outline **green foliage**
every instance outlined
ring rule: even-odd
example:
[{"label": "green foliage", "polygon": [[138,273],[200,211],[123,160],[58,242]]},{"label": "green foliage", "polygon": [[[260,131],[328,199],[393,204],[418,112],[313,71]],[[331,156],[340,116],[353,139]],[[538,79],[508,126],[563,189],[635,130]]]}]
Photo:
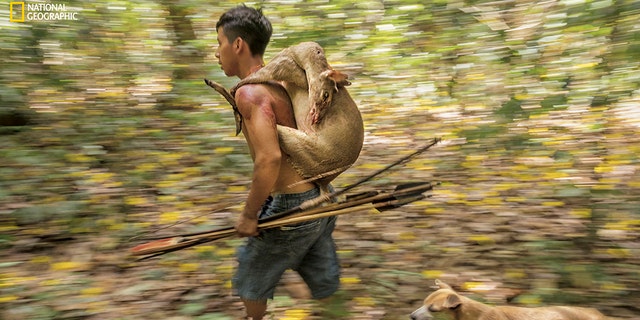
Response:
[{"label": "green foliage", "polygon": [[[408,180],[442,179],[442,193],[403,212],[373,236],[358,229],[353,233],[385,242],[358,249],[359,238],[346,244],[348,251],[340,256],[354,265],[374,266],[381,275],[363,276],[360,283],[347,289],[334,308],[337,315],[347,317],[351,309],[386,309],[390,320],[405,316],[409,307],[388,304],[406,289],[408,278],[414,287],[421,269],[447,268],[447,273],[477,274],[473,264],[492,259],[508,261],[508,266],[489,267],[494,280],[516,265],[528,276],[558,280],[535,288],[525,277],[504,280],[528,291],[515,301],[525,305],[543,302],[587,304],[617,300],[638,286],[637,250],[639,186],[635,178],[640,170],[638,95],[640,87],[640,9],[637,1],[562,1],[546,7],[518,2],[454,1],[337,1],[263,1],[258,4],[274,24],[274,35],[266,55],[267,60],[283,48],[301,41],[317,41],[323,46],[333,67],[348,73],[353,83],[349,89],[364,115],[368,139],[361,160],[335,183],[338,188],[435,135],[452,143],[378,181],[380,185]],[[2,23],[0,66],[0,259],[0,302],[15,318],[34,319],[83,318],[87,309],[108,318],[118,302],[73,279],[88,272],[99,278],[105,270],[148,283],[114,291],[150,299],[163,289],[151,292],[153,287],[181,276],[224,292],[235,241],[163,260],[162,268],[136,274],[123,272],[128,265],[109,255],[120,255],[136,233],[190,218],[184,229],[198,232],[229,223],[238,207],[222,214],[195,218],[225,200],[244,201],[253,164],[241,137],[234,137],[233,115],[225,100],[201,82],[206,76],[231,88],[238,79],[227,79],[217,66],[215,18],[239,2],[117,0],[113,1],[68,1],[66,5],[81,8],[78,21]],[[172,315],[200,319],[232,319],[227,312],[210,312],[208,299],[200,297],[163,304],[156,318]],[[198,260],[222,276],[208,278],[187,267],[180,268],[180,259]],[[72,244],[67,254],[49,250],[71,239],[91,246],[86,254]],[[410,233],[393,239],[398,220],[408,221]],[[74,309],[53,303],[70,295],[79,299]],[[297,300],[281,298],[278,302],[284,309],[294,307]],[[111,290],[114,281],[97,279],[95,284]],[[434,240],[438,231],[434,226],[445,230],[449,238]],[[527,233],[530,224],[517,225],[530,219],[538,229]],[[437,221],[460,216],[448,226]],[[361,225],[379,224],[380,215]],[[559,224],[546,228],[539,221]],[[640,302],[628,299],[630,307]]]}]

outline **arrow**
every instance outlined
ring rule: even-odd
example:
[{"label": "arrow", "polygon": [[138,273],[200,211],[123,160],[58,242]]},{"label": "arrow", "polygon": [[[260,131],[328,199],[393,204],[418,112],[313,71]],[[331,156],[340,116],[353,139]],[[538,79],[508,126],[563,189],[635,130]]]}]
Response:
[{"label": "arrow", "polygon": [[[375,192],[342,202],[303,211],[278,219],[261,219],[258,227],[259,231],[331,216],[335,216],[353,212],[374,209],[381,211],[401,206],[424,198],[423,193],[432,189],[434,185],[430,183],[413,183],[398,186],[393,192]],[[133,247],[130,252],[133,256],[146,256],[138,260],[143,260],[208,242],[235,236],[236,232],[233,226],[219,229],[197,233],[185,234],[155,240]]]}]

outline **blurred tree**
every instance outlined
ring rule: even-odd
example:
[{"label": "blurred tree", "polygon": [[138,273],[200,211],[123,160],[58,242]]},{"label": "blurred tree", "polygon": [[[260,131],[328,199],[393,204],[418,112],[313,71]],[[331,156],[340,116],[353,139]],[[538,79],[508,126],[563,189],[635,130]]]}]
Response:
[{"label": "blurred tree", "polygon": [[171,35],[173,42],[171,49],[173,75],[172,76],[172,90],[164,95],[159,104],[159,109],[191,109],[195,108],[194,101],[187,96],[181,94],[185,86],[192,81],[201,82],[203,77],[201,69],[204,64],[204,58],[206,53],[201,51],[194,44],[197,39],[190,16],[199,10],[198,5],[194,4],[189,1],[163,1],[162,3],[167,13],[167,19],[172,30]]}]

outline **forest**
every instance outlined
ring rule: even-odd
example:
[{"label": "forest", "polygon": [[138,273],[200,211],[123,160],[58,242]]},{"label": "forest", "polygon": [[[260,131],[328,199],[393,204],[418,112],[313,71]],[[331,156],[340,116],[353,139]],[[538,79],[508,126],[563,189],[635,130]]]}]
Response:
[{"label": "forest", "polygon": [[[333,182],[335,189],[345,188],[439,137],[442,141],[426,152],[358,187],[354,192],[391,189],[406,182],[438,182],[425,199],[392,210],[355,212],[339,217],[335,236],[341,263],[341,288],[330,310],[334,319],[406,319],[434,289],[434,279],[444,280],[465,296],[490,304],[529,307],[559,305],[592,307],[611,317],[640,320],[640,2],[633,0],[363,0],[269,0],[244,3],[262,9],[275,28],[265,56],[267,61],[284,48],[307,40],[321,44],[332,67],[350,76],[349,92],[358,105],[365,124],[365,144],[357,162]],[[231,88],[239,79],[225,77],[215,56],[218,17],[243,1],[149,0],[61,0],[0,3],[0,319],[167,319],[228,320],[243,317],[242,305],[229,284],[235,268],[235,250],[244,240],[239,238],[222,239],[140,262],[128,254],[140,235],[195,232],[233,225],[251,184],[252,162],[243,136],[235,134],[234,114],[228,103],[202,81],[205,77]],[[318,319],[317,306],[296,274],[287,272],[269,307],[269,319]]]}]

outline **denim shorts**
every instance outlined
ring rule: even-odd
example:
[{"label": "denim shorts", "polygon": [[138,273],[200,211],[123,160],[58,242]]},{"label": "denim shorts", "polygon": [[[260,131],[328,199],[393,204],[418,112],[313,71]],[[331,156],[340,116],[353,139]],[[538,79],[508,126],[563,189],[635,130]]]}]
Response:
[{"label": "denim shorts", "polygon": [[[273,299],[275,289],[283,273],[288,269],[292,269],[298,272],[309,287],[314,299],[321,299],[329,296],[338,290],[340,269],[334,241],[332,235],[337,220],[334,216],[262,231],[259,236],[248,238],[247,243],[239,248],[237,254],[239,264],[233,280],[233,284],[236,294],[247,300],[262,300]],[[319,195],[321,191],[317,188],[306,192],[295,194],[278,194],[269,199],[262,208],[261,218],[287,210]]]}]

